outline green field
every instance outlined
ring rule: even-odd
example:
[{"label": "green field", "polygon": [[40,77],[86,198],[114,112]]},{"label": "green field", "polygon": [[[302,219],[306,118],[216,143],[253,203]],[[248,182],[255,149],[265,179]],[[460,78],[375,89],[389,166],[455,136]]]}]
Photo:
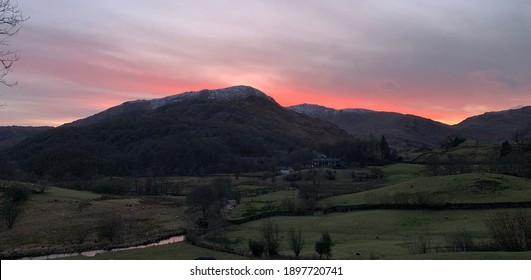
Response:
[{"label": "green field", "polygon": [[381,188],[365,192],[332,197],[322,200],[323,203],[331,205],[347,205],[362,204],[399,203],[403,198],[403,194],[427,194],[438,203],[477,203],[500,202],[508,202],[531,201],[531,180],[506,175],[483,173],[469,173],[467,174],[453,175],[429,177],[423,176],[408,180]]},{"label": "green field", "polygon": [[276,210],[284,210],[282,206],[283,202],[287,199],[291,199],[297,202],[299,201],[298,196],[297,190],[290,189],[292,190],[283,190],[269,193],[252,197],[243,197],[240,202],[231,212],[231,218],[234,219],[254,215],[260,212],[264,212]]},{"label": "green field", "polygon": [[99,254],[93,257],[85,257],[81,256],[68,259],[79,259],[102,260],[110,260],[114,259],[121,260],[191,260],[202,257],[213,258],[220,260],[237,260],[248,259],[243,256],[211,250],[200,247],[194,246],[186,242],[182,242],[141,249],[135,249],[126,251],[114,252]]},{"label": "green field", "polygon": [[[267,177],[229,177],[241,200],[228,214],[223,228],[214,230],[212,234],[198,236],[200,241],[212,242],[230,246],[232,250],[247,252],[249,239],[260,239],[260,229],[267,218],[236,225],[232,221],[266,212],[293,211],[307,216],[280,216],[268,218],[279,226],[283,237],[280,254],[284,257],[292,257],[287,240],[287,231],[291,228],[302,231],[305,239],[302,258],[318,258],[313,247],[323,231],[329,231],[334,242],[333,259],[530,259],[530,253],[488,252],[449,252],[448,236],[460,232],[468,232],[475,244],[486,245],[493,241],[485,223],[499,213],[522,211],[529,219],[531,209],[451,210],[371,210],[325,214],[314,210],[315,205],[321,209],[334,206],[364,204],[420,204],[420,198],[431,203],[483,203],[531,201],[531,180],[507,175],[484,173],[471,173],[441,176],[427,176],[425,164],[398,163],[388,165],[364,168],[360,167],[341,169],[316,169],[317,177],[312,177],[313,170],[301,170],[299,179],[289,182],[285,176]],[[12,185],[23,186],[33,191],[28,201],[22,202],[21,211],[13,228],[8,230],[4,224],[0,232],[0,253],[2,257],[16,257],[26,255],[41,255],[62,252],[85,251],[104,248],[125,247],[152,242],[177,234],[190,227],[196,227],[194,217],[187,209],[186,195],[196,188],[212,183],[216,177],[169,177],[143,180],[155,180],[163,183],[172,182],[178,184],[173,195],[106,195],[36,184],[0,181],[1,193]],[[241,259],[241,256],[206,249],[184,242],[175,244],[118,252],[109,252],[88,259],[194,259],[198,257],[213,257],[217,259]],[[318,184],[320,199],[305,201],[300,194],[301,186],[314,186]],[[105,225],[115,221],[119,223],[119,236],[113,239],[101,234]],[[419,254],[419,245],[427,242],[427,253]]]},{"label": "green field", "polygon": [[395,259],[404,260],[531,260],[531,251],[525,251],[523,252],[468,252],[448,253],[426,254],[421,254],[404,256],[400,256]]},{"label": "green field", "polygon": [[479,144],[475,140],[468,139],[456,147],[447,149],[443,148],[435,148],[428,151],[424,150],[414,151],[408,151],[401,153],[405,160],[420,163],[424,163],[435,158],[442,160],[446,160],[450,158],[457,160],[468,162],[486,162],[499,155],[499,151],[497,145]]},{"label": "green field", "polygon": [[383,171],[385,178],[385,185],[389,185],[409,180],[415,178],[424,174],[425,166],[421,164],[398,163],[396,164],[386,165],[379,168]]},{"label": "green field", "polygon": [[[531,209],[513,209],[509,210],[459,210],[437,211],[381,210],[338,213],[320,216],[288,217],[278,217],[270,218],[274,223],[278,224],[284,238],[281,245],[281,255],[291,255],[286,238],[289,227],[302,230],[306,241],[301,254],[305,257],[315,257],[314,245],[323,231],[328,230],[336,244],[333,250],[333,258],[340,259],[398,258],[415,253],[414,243],[420,238],[429,238],[431,247],[439,247],[446,246],[446,235],[464,230],[471,233],[476,242],[486,242],[489,237],[485,222],[496,213],[503,211],[525,211],[531,216]],[[260,220],[229,227],[226,232],[231,240],[240,243],[239,249],[246,249],[248,239],[257,239],[260,235],[260,229],[264,221]]]},{"label": "green field", "polygon": [[[181,231],[189,221],[184,212],[185,202],[185,197],[153,196],[104,196],[97,194],[54,187],[46,187],[44,193],[36,193],[31,195],[28,201],[22,204],[22,209],[13,228],[7,230],[4,224],[0,233],[0,251],[2,256],[17,256],[29,254],[47,254],[51,252],[66,252],[111,246],[123,246],[143,243],[163,238]],[[120,235],[114,240],[110,240],[101,236],[99,232],[102,225],[118,219]]]}]

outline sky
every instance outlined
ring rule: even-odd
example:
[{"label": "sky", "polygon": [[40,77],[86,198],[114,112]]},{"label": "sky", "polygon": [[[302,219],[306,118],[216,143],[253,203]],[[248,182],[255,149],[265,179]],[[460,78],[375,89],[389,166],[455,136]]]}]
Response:
[{"label": "sky", "polygon": [[360,108],[413,114],[451,124],[457,123],[472,115],[531,105],[531,0],[458,0],[436,1],[404,0],[383,1],[251,0],[153,0],[102,0],[82,1],[60,0],[17,0],[24,15],[30,17],[16,36],[10,38],[8,48],[18,52],[20,59],[6,78],[9,82],[19,81],[15,87],[0,87],[0,125],[58,125],[91,115],[129,100],[158,98],[183,92],[240,85],[252,86],[271,96],[283,106],[310,103],[335,108]]}]

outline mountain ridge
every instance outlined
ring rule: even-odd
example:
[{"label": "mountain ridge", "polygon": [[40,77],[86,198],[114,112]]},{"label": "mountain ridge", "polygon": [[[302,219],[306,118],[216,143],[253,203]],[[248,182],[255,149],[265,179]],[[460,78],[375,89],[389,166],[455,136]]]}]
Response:
[{"label": "mountain ridge", "polygon": [[334,123],[356,137],[366,138],[371,135],[384,135],[389,136],[390,143],[400,148],[406,148],[428,146],[437,146],[445,137],[457,135],[477,140],[484,143],[498,143],[510,139],[514,133],[518,133],[523,137],[531,137],[531,106],[522,106],[521,108],[490,112],[470,117],[455,125],[450,125],[427,118],[410,114],[391,112],[376,111],[363,109],[335,109],[315,104],[301,104],[288,107],[294,111]]},{"label": "mountain ridge", "polygon": [[195,175],[272,170],[278,165],[304,162],[313,158],[313,152],[321,145],[351,140],[352,136],[336,125],[288,110],[260,92],[244,87],[244,93],[227,99],[224,92],[214,91],[204,92],[192,98],[185,98],[176,102],[171,100],[153,109],[149,102],[130,102],[111,108],[111,114],[107,111],[76,122],[58,127],[25,140],[1,154],[25,171],[32,172],[37,176],[50,176],[54,178],[83,178],[97,175],[120,176],[148,176]]},{"label": "mountain ridge", "polygon": [[172,103],[183,102],[189,100],[232,101],[253,96],[266,99],[274,103],[278,104],[274,99],[259,90],[249,86],[239,85],[231,87],[211,90],[205,89],[198,91],[191,91],[172,95],[160,98],[150,99],[143,99],[131,101],[127,101],[119,105],[115,106],[91,116],[74,121],[63,125],[67,126],[83,126],[96,123],[106,118],[133,111],[149,112],[161,107]]},{"label": "mountain ridge", "polygon": [[[499,143],[505,140],[511,139],[512,134],[519,133],[524,137],[531,137],[531,122],[526,120],[531,119],[531,106],[523,106],[507,110],[488,112],[475,116],[470,117],[455,125],[449,125],[416,115],[356,108],[335,109],[316,104],[308,104],[304,103],[283,108],[337,125],[355,137],[366,138],[372,135],[376,136],[385,135],[390,144],[401,149],[438,146],[445,137],[453,135],[459,135],[472,138],[484,143]],[[265,100],[281,107],[274,99],[263,92],[250,86],[239,85],[222,89],[191,91],[154,99],[128,101],[93,115],[65,124],[59,127],[84,127],[115,118],[126,117],[134,118],[148,114],[162,107],[172,104],[194,101],[211,102],[234,102],[251,97]],[[0,141],[0,149],[5,149],[13,146],[29,137],[21,134],[4,133]],[[35,129],[36,133],[28,134],[34,136],[45,129]],[[0,127],[6,132],[8,127]]]}]

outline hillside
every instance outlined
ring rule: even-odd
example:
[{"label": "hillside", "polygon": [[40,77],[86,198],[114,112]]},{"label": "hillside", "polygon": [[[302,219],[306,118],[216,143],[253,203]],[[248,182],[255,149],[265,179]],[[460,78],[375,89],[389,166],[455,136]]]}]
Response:
[{"label": "hillside", "polygon": [[468,118],[454,126],[456,132],[468,138],[472,138],[484,143],[500,143],[506,140],[510,140],[517,131],[520,137],[527,138],[531,137],[531,105],[520,109],[515,109],[496,112],[490,112],[480,115]]},{"label": "hillside", "polygon": [[384,134],[391,145],[400,149],[438,146],[447,136],[456,135],[476,140],[482,144],[500,143],[506,140],[510,140],[517,131],[522,138],[531,138],[531,106],[510,110],[491,112],[468,118],[459,124],[451,126],[435,121],[417,116],[390,112],[381,112],[362,109],[345,109],[339,110],[311,104],[303,104],[287,107],[292,110],[315,118],[334,123],[356,137],[366,138],[370,135],[379,136]]},{"label": "hillside", "polygon": [[5,127],[0,127],[0,151],[9,148],[26,139],[33,136],[53,128],[51,127],[33,127],[11,126],[7,126]]},{"label": "hillside", "polygon": [[159,100],[128,102],[91,117],[42,133],[6,151],[7,157],[18,164],[21,169],[40,176],[49,175],[55,178],[72,177],[90,177],[94,175],[127,175],[132,176],[195,175],[230,172],[243,172],[257,170],[270,170],[278,165],[301,161],[312,157],[311,150],[323,143],[331,143],[350,138],[345,131],[332,124],[314,119],[283,108],[269,97],[253,88],[240,86],[235,88],[189,93]]},{"label": "hillside", "polygon": [[391,112],[380,112],[362,109],[349,109],[337,110],[317,105],[307,104],[287,107],[294,111],[316,118],[334,123],[356,137],[366,138],[372,135],[378,137],[384,134],[389,144],[398,148],[405,148],[435,146],[447,136],[453,133],[452,128],[447,125],[428,119],[412,115],[408,115]]}]

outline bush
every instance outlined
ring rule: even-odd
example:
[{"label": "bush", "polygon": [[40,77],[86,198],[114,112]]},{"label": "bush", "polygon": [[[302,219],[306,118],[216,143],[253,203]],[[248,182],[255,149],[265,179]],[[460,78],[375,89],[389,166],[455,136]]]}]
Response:
[{"label": "bush", "polygon": [[284,178],[284,180],[288,181],[289,182],[293,182],[302,180],[301,174],[299,173],[289,173],[291,174],[287,174]]},{"label": "bush", "polygon": [[487,220],[486,224],[493,241],[493,245],[500,250],[515,251],[522,251],[531,249],[531,222],[528,216],[523,212],[502,212],[504,213],[499,213]]},{"label": "bush", "polygon": [[296,231],[292,228],[290,228],[288,232],[288,240],[290,247],[294,253],[296,257],[299,257],[299,255],[301,251],[304,244],[304,237],[302,236],[302,232],[300,229]]},{"label": "bush", "polygon": [[15,203],[19,203],[28,200],[31,193],[31,191],[27,187],[15,185],[16,186],[11,186],[6,189],[4,193],[4,198],[8,200],[10,200]]},{"label": "bush", "polygon": [[408,247],[410,255],[411,254],[425,254],[428,252],[428,248],[430,247],[431,240],[430,235],[426,234],[424,235],[420,235],[415,237],[413,241],[413,242],[410,243]]},{"label": "bush", "polygon": [[328,260],[332,255],[332,246],[334,245],[330,235],[327,230],[326,231],[322,233],[321,239],[316,242],[315,246],[315,250],[319,255],[321,259],[323,255],[327,257]]},{"label": "bush", "polygon": [[374,167],[370,167],[372,168],[369,168],[370,175],[369,175],[371,179],[380,179],[384,177],[384,173],[380,168]]},{"label": "bush", "polygon": [[455,252],[456,251],[464,251],[471,250],[473,247],[473,241],[471,233],[465,230],[461,230],[456,232],[448,234],[446,237],[446,242],[449,247],[453,247]]},{"label": "bush", "polygon": [[267,220],[269,221],[262,223],[261,233],[265,243],[265,247],[269,256],[273,257],[278,255],[279,253],[280,241],[281,241],[280,232],[278,224],[271,222],[273,221]]},{"label": "bush", "polygon": [[329,180],[334,181],[336,178],[334,174],[329,170],[327,170],[326,177]]},{"label": "bush", "polygon": [[250,239],[248,243],[249,249],[250,249],[253,256],[257,257],[261,257],[264,253],[265,249],[265,245],[263,242],[257,241]]},{"label": "bush", "polygon": [[16,219],[17,218],[19,213],[19,209],[18,205],[14,202],[6,199],[2,204],[2,213],[3,217],[8,229],[11,229],[15,223]]},{"label": "bush", "polygon": [[4,193],[1,212],[7,227],[9,229],[13,228],[14,225],[20,212],[20,204],[25,201],[28,200],[31,193],[30,189],[24,186],[16,185],[7,188]]},{"label": "bush", "polygon": [[123,218],[120,216],[114,216],[101,221],[98,229],[98,233],[99,237],[103,239],[107,239],[112,242],[118,241],[122,241],[124,236],[125,223]]}]

